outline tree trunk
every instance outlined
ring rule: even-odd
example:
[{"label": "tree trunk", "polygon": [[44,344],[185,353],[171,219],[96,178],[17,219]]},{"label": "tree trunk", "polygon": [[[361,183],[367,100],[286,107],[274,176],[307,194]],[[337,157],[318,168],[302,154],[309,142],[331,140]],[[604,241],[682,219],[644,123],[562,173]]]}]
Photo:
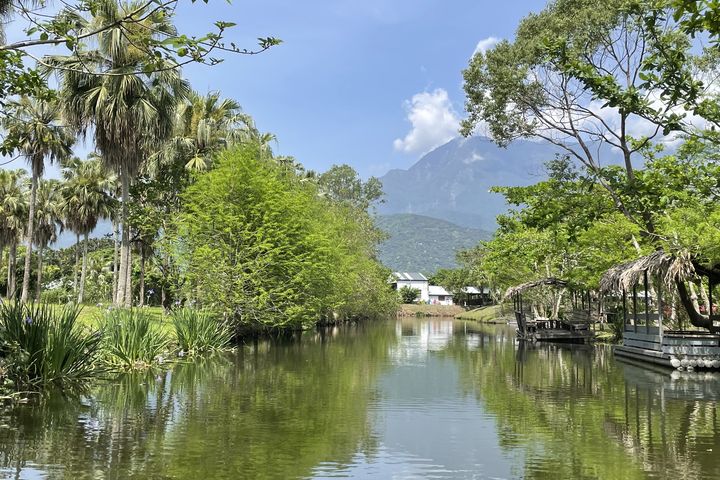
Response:
[{"label": "tree trunk", "polygon": [[127,223],[127,219],[129,196],[129,177],[125,171],[120,171],[121,183],[121,197],[122,201],[121,208],[121,217],[120,221],[121,233],[120,261],[117,292],[115,300],[116,305],[121,306],[126,306],[127,302],[126,294],[128,273],[129,231]]},{"label": "tree trunk", "polygon": [[84,290],[86,278],[87,268],[88,244],[89,243],[88,238],[89,234],[86,232],[84,235],[84,239],[82,261],[82,268],[80,278],[78,298],[77,302],[80,306],[83,302]]},{"label": "tree trunk", "polygon": [[127,269],[125,287],[126,288],[125,295],[125,307],[132,307],[133,303],[132,278],[132,249],[128,246],[127,253]]},{"label": "tree trunk", "polygon": [[42,281],[43,259],[43,246],[39,246],[37,254],[38,259],[37,262],[37,280],[35,300],[37,304],[40,302],[42,286]]},{"label": "tree trunk", "polygon": [[[3,260],[4,246],[0,246],[0,267]],[[10,271],[9,264],[9,254],[8,257],[8,272]],[[8,284],[9,286],[9,281]]]},{"label": "tree trunk", "polygon": [[164,310],[166,307],[166,292],[164,282],[161,288],[161,305]]},{"label": "tree trunk", "polygon": [[78,277],[79,255],[80,241],[80,237],[79,233],[76,233],[75,256],[75,260],[73,270],[73,292],[76,293],[78,285]]},{"label": "tree trunk", "polygon": [[139,305],[140,307],[144,306],[145,290],[145,257],[144,252],[145,251],[141,250],[140,255],[140,266],[139,289]]},{"label": "tree trunk", "polygon": [[117,296],[119,276],[119,252],[120,248],[119,231],[119,225],[114,219],[112,223],[113,227],[114,244],[113,263],[113,273],[112,296],[112,301],[114,302]]},{"label": "tree trunk", "polygon": [[[689,293],[683,281],[676,281],[676,284],[680,301],[687,312],[692,325],[700,328],[704,328],[708,330],[712,333],[716,333],[720,332],[720,328],[714,326],[710,316],[699,313],[697,309],[697,296]],[[694,290],[694,289],[691,283],[691,289]]]},{"label": "tree trunk", "polygon": [[24,263],[23,282],[21,298],[21,302],[27,302],[29,295],[30,281],[31,259],[32,248],[34,228],[34,222],[38,181],[38,176],[33,172],[31,183],[31,192],[29,208],[29,213],[27,230],[25,262]]},{"label": "tree trunk", "polygon": [[8,298],[15,298],[16,291],[16,266],[17,244],[17,238],[10,244],[8,264],[8,280],[7,291],[6,293]]}]

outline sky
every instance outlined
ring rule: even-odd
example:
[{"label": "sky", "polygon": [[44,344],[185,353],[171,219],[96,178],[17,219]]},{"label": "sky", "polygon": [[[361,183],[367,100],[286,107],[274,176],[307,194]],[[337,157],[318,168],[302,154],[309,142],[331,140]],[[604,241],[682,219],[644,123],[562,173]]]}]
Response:
[{"label": "sky", "polygon": [[227,55],[224,63],[213,67],[194,66],[184,69],[195,89],[202,93],[215,90],[240,102],[246,112],[253,116],[260,130],[274,133],[279,140],[273,149],[280,154],[294,156],[309,169],[323,171],[334,164],[349,163],[364,177],[382,175],[392,168],[408,168],[427,152],[456,136],[463,109],[462,73],[474,51],[492,46],[498,39],[511,38],[519,21],[530,12],[542,10],[546,2],[542,0],[443,0],[235,0],[231,5],[219,0],[210,0],[209,4],[181,2],[177,22],[180,30],[198,33],[208,30],[215,20],[235,22],[237,26],[228,31],[227,38],[241,46],[254,47],[257,37],[275,36],[283,40],[283,44],[259,56]]},{"label": "sky", "polygon": [[[381,176],[392,168],[409,168],[424,154],[456,136],[463,113],[462,71],[475,51],[491,47],[501,39],[511,39],[519,21],[531,12],[542,10],[546,0],[301,0],[218,0],[198,1],[180,0],[175,23],[181,33],[200,35],[212,31],[214,22],[219,20],[238,24],[227,31],[225,41],[250,49],[257,46],[257,37],[278,36],[284,43],[258,56],[224,55],[224,62],[217,66],[189,65],[182,71],[197,92],[219,91],[223,96],[236,99],[253,118],[261,131],[275,134],[278,142],[272,147],[277,154],[293,156],[307,168],[322,172],[335,164],[348,163],[364,177]],[[10,40],[24,38],[23,25],[13,21],[6,29]],[[92,145],[78,144],[74,150],[81,157],[91,151]],[[24,160],[17,159],[4,168],[24,168]],[[47,173],[51,177],[58,175],[57,167],[49,167]],[[36,50],[34,54],[50,53]]]}]

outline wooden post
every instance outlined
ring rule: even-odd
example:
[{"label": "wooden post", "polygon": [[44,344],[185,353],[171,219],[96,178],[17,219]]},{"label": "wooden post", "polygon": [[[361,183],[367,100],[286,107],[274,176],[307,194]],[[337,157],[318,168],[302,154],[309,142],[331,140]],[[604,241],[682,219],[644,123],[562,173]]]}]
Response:
[{"label": "wooden post", "polygon": [[712,294],[713,284],[712,279],[709,275],[708,279],[709,285],[709,291],[708,295],[709,301],[709,310],[708,315],[711,323],[712,325],[713,319],[713,303]]},{"label": "wooden post", "polygon": [[646,269],[644,272],[644,280],[645,302],[645,317],[646,333],[650,334],[649,333],[649,305],[648,282],[648,273]]},{"label": "wooden post", "polygon": [[634,332],[637,333],[637,319],[638,321],[637,314],[637,292],[636,285],[637,284],[633,285],[633,316]]},{"label": "wooden post", "polygon": [[623,314],[624,324],[623,331],[625,331],[625,327],[628,323],[627,299],[627,297],[626,291],[623,287]]},{"label": "wooden post", "polygon": [[662,291],[662,280],[660,276],[657,285],[657,292],[658,314],[658,325],[660,344],[662,350],[663,334],[663,314]]}]

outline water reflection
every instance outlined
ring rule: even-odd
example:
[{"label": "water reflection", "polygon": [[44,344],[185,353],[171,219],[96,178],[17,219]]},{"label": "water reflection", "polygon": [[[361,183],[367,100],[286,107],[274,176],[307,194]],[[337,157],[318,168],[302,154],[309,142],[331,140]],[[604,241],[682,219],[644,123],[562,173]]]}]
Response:
[{"label": "water reflection", "polygon": [[341,328],[248,345],[237,354],[179,365],[166,372],[117,378],[80,401],[52,396],[45,401],[4,412],[0,421],[0,478],[161,478],[188,479],[285,478],[588,478],[611,479],[660,478],[720,479],[720,435],[717,416],[720,381],[718,374],[680,374],[616,361],[607,347],[541,345],[518,342],[512,329],[444,319],[404,319],[376,324]]}]

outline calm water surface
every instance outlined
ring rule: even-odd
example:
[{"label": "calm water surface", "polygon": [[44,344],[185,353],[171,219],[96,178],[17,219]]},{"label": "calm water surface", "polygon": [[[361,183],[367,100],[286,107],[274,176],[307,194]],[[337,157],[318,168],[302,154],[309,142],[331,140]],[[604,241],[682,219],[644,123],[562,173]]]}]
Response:
[{"label": "calm water surface", "polygon": [[0,478],[55,479],[180,479],[393,478],[662,479],[720,479],[720,436],[717,403],[720,392],[720,379],[707,374],[672,375],[615,361],[609,348],[523,345],[515,341],[513,329],[449,320],[409,319],[336,329],[325,334],[308,333],[297,339],[250,344],[234,355],[176,366],[170,372],[124,377],[96,388],[91,396],[77,400],[54,397],[38,405],[27,405],[2,414],[0,429]]}]

